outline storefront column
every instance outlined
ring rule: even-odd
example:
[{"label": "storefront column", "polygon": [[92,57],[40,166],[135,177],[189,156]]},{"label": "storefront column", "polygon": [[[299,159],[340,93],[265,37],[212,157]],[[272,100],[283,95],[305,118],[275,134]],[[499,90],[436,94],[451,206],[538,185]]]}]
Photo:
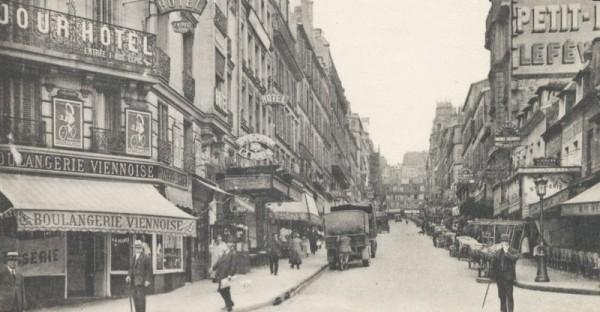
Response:
[{"label": "storefront column", "polygon": [[266,236],[268,233],[268,216],[267,211],[265,205],[268,200],[268,198],[264,196],[254,197],[256,220],[257,247],[258,250],[264,250],[266,243]]}]

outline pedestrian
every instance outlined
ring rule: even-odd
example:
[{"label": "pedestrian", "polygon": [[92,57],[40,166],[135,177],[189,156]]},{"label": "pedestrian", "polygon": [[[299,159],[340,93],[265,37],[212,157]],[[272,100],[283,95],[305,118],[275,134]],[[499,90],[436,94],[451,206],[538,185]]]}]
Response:
[{"label": "pedestrian", "polygon": [[25,285],[23,275],[18,270],[18,259],[19,257],[18,252],[7,252],[6,257],[7,265],[0,270],[0,311],[15,312],[20,312],[25,310],[27,306],[26,299]]},{"label": "pedestrian", "polygon": [[516,250],[510,247],[509,242],[510,236],[507,234],[502,234],[500,241],[501,248],[497,251],[495,253],[492,259],[492,268],[490,277],[496,281],[498,291],[498,295],[501,303],[501,312],[513,312],[514,307],[513,292],[513,284],[516,278],[515,264],[519,257],[519,252]]},{"label": "pedestrian", "polygon": [[309,239],[305,236],[303,236],[302,239],[302,248],[304,257],[308,257],[310,253],[310,243]]},{"label": "pedestrian", "polygon": [[317,242],[318,240],[318,234],[316,229],[314,227],[309,233],[309,241],[311,254],[315,254],[318,248]]},{"label": "pedestrian", "polygon": [[219,258],[223,256],[227,250],[228,248],[227,244],[224,242],[221,235],[217,235],[214,241],[211,245],[209,249],[210,251],[210,261],[211,266],[213,266],[218,262]]},{"label": "pedestrian", "polygon": [[302,264],[302,241],[297,233],[293,233],[291,241],[290,239],[289,256],[289,261],[291,268],[297,267],[295,268],[299,269],[300,268],[300,264]]},{"label": "pedestrian", "polygon": [[274,275],[278,275],[279,260],[281,256],[282,243],[279,238],[279,234],[273,234],[273,239],[269,243],[267,247],[269,262],[270,274]]},{"label": "pedestrian", "polygon": [[350,255],[352,251],[351,246],[351,239],[350,237],[346,235],[341,235],[343,236],[338,236],[339,245],[340,263],[340,270],[344,270],[348,268],[348,263]]},{"label": "pedestrian", "polygon": [[232,311],[234,304],[231,294],[231,283],[235,275],[238,271],[239,266],[237,254],[233,244],[228,244],[228,247],[225,253],[217,262],[213,267],[215,272],[214,275],[218,283],[218,291],[224,301],[226,311]]},{"label": "pedestrian", "polygon": [[126,278],[126,283],[132,287],[133,293],[133,298],[136,312],[145,312],[146,302],[146,290],[150,285],[152,277],[152,267],[150,255],[147,255],[144,251],[144,245],[140,240],[136,240],[134,244],[134,256],[131,258],[129,270],[128,274]]}]

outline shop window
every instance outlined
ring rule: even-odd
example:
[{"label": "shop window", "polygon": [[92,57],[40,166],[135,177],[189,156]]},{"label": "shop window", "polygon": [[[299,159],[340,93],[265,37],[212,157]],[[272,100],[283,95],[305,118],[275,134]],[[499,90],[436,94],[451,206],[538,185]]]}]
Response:
[{"label": "shop window", "polygon": [[183,269],[183,239],[181,236],[169,235],[160,235],[156,234],[155,248],[156,252],[155,257],[155,269],[157,272],[164,271],[170,271],[175,270],[179,271]]},{"label": "shop window", "polygon": [[129,267],[129,262],[132,256],[131,253],[131,247],[132,245],[131,236],[127,234],[112,234],[111,239],[111,272],[124,272],[128,271]]}]

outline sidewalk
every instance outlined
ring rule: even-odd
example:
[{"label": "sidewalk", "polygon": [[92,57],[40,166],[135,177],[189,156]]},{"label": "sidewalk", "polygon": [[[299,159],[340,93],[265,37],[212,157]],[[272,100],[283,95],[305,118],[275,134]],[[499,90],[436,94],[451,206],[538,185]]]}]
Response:
[{"label": "sidewalk", "polygon": [[[300,270],[290,268],[286,259],[280,260],[279,272],[277,276],[270,275],[268,266],[253,268],[250,273],[237,276],[232,285],[232,296],[235,304],[234,311],[250,311],[257,308],[269,305],[280,296],[286,297],[295,292],[298,287],[302,287],[305,281],[325,268],[327,263],[326,252],[322,249],[315,255],[304,258]],[[152,295],[147,297],[147,312],[169,312],[199,310],[208,311],[220,311],[224,306],[222,299],[216,290],[217,285],[208,280],[204,280],[184,286],[168,293]],[[76,311],[95,312],[126,312],[130,311],[129,299],[110,299],[71,306],[62,306],[42,309],[45,311],[57,311],[72,312]]]},{"label": "sidewalk", "polygon": [[516,266],[517,280],[515,286],[526,289],[554,292],[575,294],[596,295],[600,295],[600,280],[595,280],[567,272],[554,269],[547,267],[550,282],[544,283],[534,282],[537,272],[537,263],[535,259],[519,259]]}]

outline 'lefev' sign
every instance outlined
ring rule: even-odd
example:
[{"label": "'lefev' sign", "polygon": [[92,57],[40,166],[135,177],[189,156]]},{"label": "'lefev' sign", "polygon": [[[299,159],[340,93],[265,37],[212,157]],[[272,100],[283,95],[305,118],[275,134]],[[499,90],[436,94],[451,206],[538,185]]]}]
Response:
[{"label": "'lefev' sign", "polygon": [[207,2],[206,0],[154,0],[155,3],[161,15],[162,14],[166,14],[175,11],[186,11],[192,13],[201,14],[206,6]]}]

